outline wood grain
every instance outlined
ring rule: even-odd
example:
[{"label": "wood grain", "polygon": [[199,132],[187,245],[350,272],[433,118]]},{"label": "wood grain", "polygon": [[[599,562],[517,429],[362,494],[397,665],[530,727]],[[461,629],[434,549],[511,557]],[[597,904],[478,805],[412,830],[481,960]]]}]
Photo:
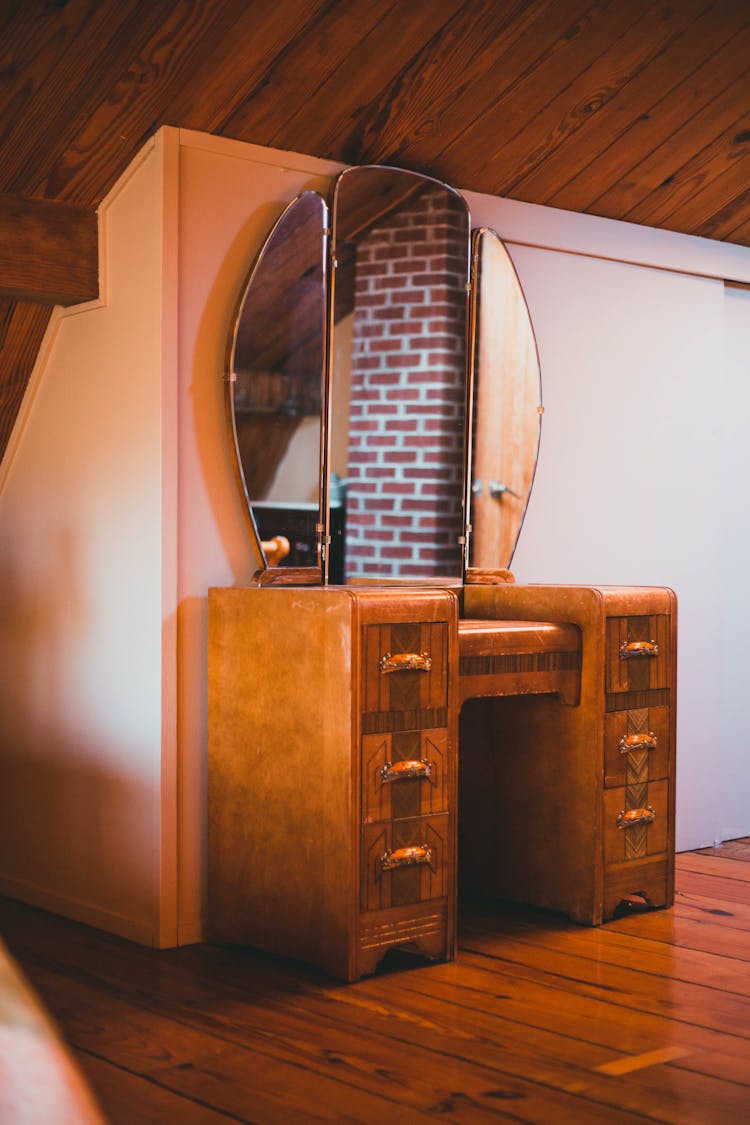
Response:
[{"label": "wood grain", "polygon": [[27,301],[19,302],[0,297],[0,411],[0,458],[4,453],[20,408],[34,364],[52,312],[51,305]]},{"label": "wood grain", "polygon": [[96,214],[90,209],[61,203],[31,199],[0,193],[0,297],[52,304],[71,305],[94,299],[98,296],[98,235]]}]

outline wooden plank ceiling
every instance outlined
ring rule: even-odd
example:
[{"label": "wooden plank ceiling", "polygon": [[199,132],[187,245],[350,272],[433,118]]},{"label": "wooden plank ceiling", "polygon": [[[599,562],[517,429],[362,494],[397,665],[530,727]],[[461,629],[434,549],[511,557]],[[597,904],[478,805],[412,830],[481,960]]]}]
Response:
[{"label": "wooden plank ceiling", "polygon": [[[750,245],[750,4],[743,0],[168,0],[0,0],[0,453],[7,443],[54,301],[70,303],[91,297],[92,252],[86,221],[148,137],[164,123],[354,163],[383,162],[427,172],[465,188]],[[59,279],[67,274],[74,280],[62,291]],[[25,223],[23,240],[16,235],[19,217]],[[50,290],[39,286],[46,272]]]}]

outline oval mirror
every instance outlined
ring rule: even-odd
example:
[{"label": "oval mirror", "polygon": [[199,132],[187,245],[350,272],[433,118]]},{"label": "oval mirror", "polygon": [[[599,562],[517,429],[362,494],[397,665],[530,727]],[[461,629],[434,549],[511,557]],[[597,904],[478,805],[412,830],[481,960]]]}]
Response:
[{"label": "oval mirror", "polygon": [[464,558],[467,297],[470,251],[470,223],[467,205],[458,192],[431,178],[394,168],[368,166],[346,169],[336,181],[333,210],[333,283],[329,469],[330,499],[346,511],[337,529],[330,525],[329,581],[349,581],[367,578],[417,581],[462,579]]},{"label": "oval mirror", "polygon": [[326,247],[327,207],[321,196],[309,190],[292,202],[279,219],[261,250],[244,288],[229,343],[227,401],[236,471],[244,497],[260,570],[278,566],[288,568],[276,580],[320,582],[321,472],[321,425],[324,373],[326,310]]},{"label": "oval mirror", "polygon": [[541,431],[541,378],[537,348],[526,301],[512,261],[500,237],[491,229],[474,231],[473,242],[475,314],[475,344],[472,404],[469,565],[471,569],[492,571],[510,566],[528,503],[536,467]]}]

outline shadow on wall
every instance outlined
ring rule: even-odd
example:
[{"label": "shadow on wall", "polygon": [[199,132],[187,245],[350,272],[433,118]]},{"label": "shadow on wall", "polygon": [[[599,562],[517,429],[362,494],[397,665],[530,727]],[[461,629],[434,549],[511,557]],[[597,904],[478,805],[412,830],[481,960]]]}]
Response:
[{"label": "shadow on wall", "polygon": [[[3,545],[0,566],[3,601],[0,657],[0,881],[7,893],[78,916],[91,910],[118,917],[146,932],[151,928],[154,902],[154,795],[146,777],[139,777],[137,763],[126,773],[120,764],[127,759],[116,731],[103,729],[103,699],[95,699],[99,661],[75,651],[80,640],[82,648],[95,625],[94,606],[80,585],[84,569],[77,555],[74,534],[63,527],[35,553],[35,567],[21,572],[7,543]],[[75,700],[86,696],[88,679],[93,716]]]},{"label": "shadow on wall", "polygon": [[[154,851],[151,843],[153,798],[146,787],[129,777],[95,769],[91,764],[92,748],[68,745],[51,735],[42,751],[39,746],[0,750],[0,881],[11,896],[60,911],[85,921],[93,921],[89,911],[111,918],[115,931],[117,918],[144,934],[150,925],[153,912]],[[80,756],[90,759],[85,763],[74,759]],[[137,823],[141,823],[142,833],[137,836]]]}]

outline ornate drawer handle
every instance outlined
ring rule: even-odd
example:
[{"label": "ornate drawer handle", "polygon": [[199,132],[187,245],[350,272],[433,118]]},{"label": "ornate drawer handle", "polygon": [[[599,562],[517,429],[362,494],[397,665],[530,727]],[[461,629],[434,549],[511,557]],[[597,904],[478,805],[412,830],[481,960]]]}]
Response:
[{"label": "ornate drawer handle", "polygon": [[658,646],[656,642],[650,641],[633,641],[623,643],[620,647],[619,653],[620,659],[629,659],[658,656]]},{"label": "ornate drawer handle", "polygon": [[413,670],[420,671],[427,671],[431,670],[432,662],[429,653],[401,653],[393,655],[389,651],[381,657],[379,665],[380,672],[384,674]]},{"label": "ornate drawer handle", "polygon": [[390,849],[385,852],[380,859],[380,866],[382,871],[386,871],[419,864],[430,864],[432,860],[432,851],[427,845],[415,845],[401,848],[391,851]]},{"label": "ornate drawer handle", "polygon": [[656,735],[652,732],[636,734],[621,737],[619,743],[619,753],[624,754],[632,751],[643,750],[655,750],[657,746],[657,740]]},{"label": "ornate drawer handle", "polygon": [[381,781],[388,782],[416,778],[430,778],[432,771],[432,763],[425,758],[420,760],[404,760],[394,763],[386,762],[380,771]]},{"label": "ornate drawer handle", "polygon": [[617,828],[625,829],[642,824],[647,824],[653,822],[656,817],[656,813],[652,806],[620,812],[617,817]]}]

